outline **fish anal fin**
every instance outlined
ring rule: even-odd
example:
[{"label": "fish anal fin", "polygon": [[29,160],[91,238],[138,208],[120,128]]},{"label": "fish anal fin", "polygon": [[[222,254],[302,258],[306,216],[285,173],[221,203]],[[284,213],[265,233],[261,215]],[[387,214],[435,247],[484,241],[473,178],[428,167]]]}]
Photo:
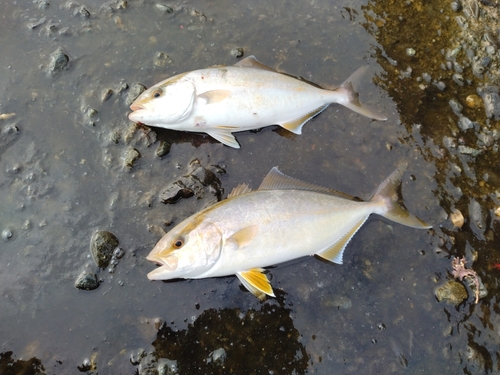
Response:
[{"label": "fish anal fin", "polygon": [[198,95],[198,99],[204,100],[205,104],[211,104],[219,102],[227,98],[232,94],[229,90],[210,90]]},{"label": "fish anal fin", "polygon": [[263,64],[256,59],[255,56],[251,55],[237,62],[234,66],[241,67],[258,69],[265,70],[273,72],[276,72],[276,70]]},{"label": "fish anal fin", "polygon": [[235,233],[226,240],[226,241],[236,245],[236,249],[242,248],[249,244],[258,232],[259,228],[258,225],[251,225],[240,230]]},{"label": "fish anal fin", "polygon": [[244,194],[252,191],[252,190],[248,185],[243,183],[238,185],[232,189],[227,198],[230,198],[235,196]]},{"label": "fish anal fin", "polygon": [[282,123],[279,123],[279,125],[288,130],[296,134],[301,134],[302,132],[302,128],[305,123],[311,119],[316,116],[329,106],[328,105],[324,105],[294,120]]},{"label": "fish anal fin", "polygon": [[223,128],[213,128],[209,130],[205,130],[206,133],[217,140],[226,145],[230,147],[236,148],[240,149],[240,146],[233,135],[231,134],[230,130]]},{"label": "fish anal fin", "polygon": [[263,273],[265,269],[259,268],[254,268],[246,271],[238,272],[236,275],[238,278],[247,289],[258,298],[262,301],[266,294],[274,298],[275,296],[273,290],[266,275]]},{"label": "fish anal fin", "polygon": [[336,196],[357,201],[361,201],[361,200],[348,194],[299,180],[288,176],[279,171],[277,167],[273,167],[262,182],[258,190],[296,190],[311,191]]},{"label": "fish anal fin", "polygon": [[326,260],[339,264],[343,264],[343,253],[347,245],[351,239],[363,224],[366,221],[367,217],[365,217],[357,223],[333,245],[327,249],[317,254],[316,255]]}]

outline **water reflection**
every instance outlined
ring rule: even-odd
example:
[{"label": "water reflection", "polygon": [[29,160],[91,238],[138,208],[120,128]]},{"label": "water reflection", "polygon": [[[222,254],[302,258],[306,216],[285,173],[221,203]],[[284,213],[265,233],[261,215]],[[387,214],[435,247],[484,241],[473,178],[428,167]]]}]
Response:
[{"label": "water reflection", "polygon": [[305,347],[301,342],[301,335],[295,327],[288,308],[284,307],[284,292],[277,290],[277,300],[269,300],[258,309],[250,309],[244,312],[239,309],[224,308],[220,309],[207,309],[185,330],[175,330],[174,322],[163,324],[159,330],[156,339],[152,344],[154,348],[152,355],[143,355],[138,364],[138,374],[147,374],[148,369],[157,368],[161,374],[167,368],[180,374],[241,374],[245,373],[264,374],[305,374],[308,366],[309,356]]},{"label": "water reflection", "polygon": [[[362,8],[366,21],[364,28],[372,34],[379,44],[374,47],[373,53],[384,70],[377,82],[387,90],[397,105],[401,120],[410,135],[404,141],[421,152],[425,159],[437,167],[434,178],[438,184],[433,192],[446,212],[442,226],[435,229],[440,241],[436,249],[436,257],[451,260],[456,256],[465,256],[468,268],[473,268],[485,284],[489,294],[474,305],[474,290],[468,289],[469,297],[466,303],[456,308],[445,308],[446,317],[452,324],[449,342],[453,343],[455,355],[450,361],[459,361],[465,373],[481,373],[500,368],[500,361],[496,353],[499,341],[496,334],[498,330],[498,269],[500,250],[498,246],[500,202],[500,167],[498,163],[500,128],[495,108],[499,108],[498,91],[498,42],[490,31],[498,27],[498,18],[490,3],[472,1],[447,3],[415,1],[387,6],[387,2],[374,0]],[[443,284],[450,278],[451,263],[436,263],[436,282]],[[458,224],[447,217],[453,212],[465,216],[465,221]]]}]

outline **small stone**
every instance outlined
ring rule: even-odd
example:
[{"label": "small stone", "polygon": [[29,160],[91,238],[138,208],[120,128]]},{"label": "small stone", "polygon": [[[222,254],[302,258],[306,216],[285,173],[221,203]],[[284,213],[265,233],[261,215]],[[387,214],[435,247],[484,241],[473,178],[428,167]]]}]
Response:
[{"label": "small stone", "polygon": [[99,283],[99,282],[96,274],[87,271],[83,271],[78,277],[75,283],[75,287],[82,290],[88,290],[86,291],[98,289]]},{"label": "small stone", "polygon": [[171,7],[165,4],[156,4],[155,6],[157,10],[163,13],[165,13],[169,14],[174,12],[174,9]]},{"label": "small stone", "polygon": [[147,88],[143,85],[139,83],[132,83],[125,100],[125,105],[129,106],[136,100],[139,95],[143,93],[146,89]]},{"label": "small stone", "polygon": [[10,229],[7,229],[3,230],[1,235],[2,239],[7,241],[13,237],[13,233]]},{"label": "small stone", "polygon": [[124,158],[124,164],[127,168],[131,169],[134,165],[137,160],[141,157],[140,153],[135,149],[134,148],[130,148],[126,150]]},{"label": "small stone", "polygon": [[160,67],[166,67],[167,65],[172,63],[172,61],[171,59],[166,53],[162,52],[156,52],[156,53],[153,60],[154,65]]},{"label": "small stone", "polygon": [[465,131],[474,127],[474,123],[468,118],[464,116],[461,116],[458,121],[458,127],[464,131]]},{"label": "small stone", "polygon": [[457,306],[465,300],[468,296],[467,290],[464,285],[456,281],[450,280],[443,285],[442,285],[435,289],[435,295],[439,302],[443,302]]},{"label": "small stone", "polygon": [[450,99],[449,102],[449,104],[453,111],[455,115],[460,116],[461,113],[463,109],[463,107],[459,102],[454,99]]},{"label": "small stone", "polygon": [[458,148],[458,152],[462,154],[470,155],[474,157],[478,156],[481,152],[481,150],[476,149],[463,145],[459,145]]},{"label": "small stone", "polygon": [[416,52],[414,48],[407,48],[406,50],[406,54],[411,57],[415,56]]},{"label": "small stone", "polygon": [[91,243],[91,253],[94,260],[98,267],[102,268],[102,269],[106,268],[109,264],[116,248],[119,244],[119,242],[115,235],[110,232],[106,231],[98,231],[92,236]]},{"label": "small stone", "polygon": [[155,152],[156,156],[161,157],[165,156],[166,155],[170,152],[171,147],[171,143],[170,142],[162,141],[157,148]]},{"label": "small stone", "polygon": [[50,60],[48,68],[49,72],[53,73],[53,74],[61,71],[67,68],[69,61],[69,57],[60,46],[59,48],[50,55]]},{"label": "small stone", "polygon": [[494,211],[495,216],[496,216],[500,218],[500,207],[497,207]]},{"label": "small stone", "polygon": [[454,209],[450,215],[450,218],[452,222],[455,227],[460,228],[462,227],[465,221],[464,217],[460,210],[456,209]]},{"label": "small stone", "polygon": [[103,89],[101,93],[101,102],[105,102],[106,101],[112,96],[113,92],[113,90],[108,88],[109,89]]},{"label": "small stone", "polygon": [[466,106],[472,109],[477,109],[482,107],[483,106],[483,102],[481,98],[477,95],[475,94],[471,94],[466,97]]},{"label": "small stone", "polygon": [[233,57],[240,58],[244,56],[244,52],[243,48],[239,47],[235,48],[234,47],[231,51],[231,54]]}]

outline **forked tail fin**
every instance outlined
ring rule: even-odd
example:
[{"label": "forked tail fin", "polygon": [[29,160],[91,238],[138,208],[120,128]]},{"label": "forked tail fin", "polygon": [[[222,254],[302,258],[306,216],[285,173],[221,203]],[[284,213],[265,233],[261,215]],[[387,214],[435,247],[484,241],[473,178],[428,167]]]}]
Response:
[{"label": "forked tail fin", "polygon": [[381,201],[386,208],[386,212],[380,214],[388,219],[406,226],[422,229],[428,229],[432,227],[420,219],[410,213],[404,205],[401,193],[401,180],[408,164],[404,163],[399,166],[394,172],[381,183],[376,192],[370,201]]},{"label": "forked tail fin", "polygon": [[356,70],[350,77],[346,79],[342,85],[334,91],[342,94],[343,98],[336,102],[364,116],[377,120],[383,121],[387,120],[387,117],[382,115],[362,104],[359,100],[359,94],[355,90],[355,88],[361,80],[362,77],[368,69],[367,65]]}]

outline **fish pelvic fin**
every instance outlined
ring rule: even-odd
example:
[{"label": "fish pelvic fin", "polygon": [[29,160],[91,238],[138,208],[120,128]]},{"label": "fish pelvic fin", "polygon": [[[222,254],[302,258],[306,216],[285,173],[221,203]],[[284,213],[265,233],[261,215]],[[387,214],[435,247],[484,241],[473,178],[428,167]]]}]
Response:
[{"label": "fish pelvic fin", "polygon": [[305,114],[298,118],[291,121],[286,122],[277,124],[288,130],[296,134],[301,134],[302,132],[302,128],[306,122],[307,122],[320,113],[325,109],[329,106],[325,105]]},{"label": "fish pelvic fin", "polygon": [[262,301],[266,295],[273,297],[275,297],[273,290],[266,275],[263,273],[265,270],[261,268],[254,268],[246,271],[238,272],[236,275],[246,289],[248,289],[251,293]]},{"label": "fish pelvic fin", "polygon": [[365,66],[358,69],[348,78],[344,82],[340,87],[335,90],[335,93],[342,95],[342,99],[334,101],[350,109],[355,112],[372,119],[377,120],[383,121],[387,120],[387,117],[380,114],[376,111],[371,109],[367,106],[363,104],[359,100],[359,95],[356,91],[355,88],[361,80],[362,76],[366,73],[368,66]]},{"label": "fish pelvic fin", "polygon": [[205,132],[209,135],[227,146],[239,149],[240,147],[239,143],[238,143],[233,135],[232,135],[230,130],[226,128],[213,128],[215,129],[205,130]]},{"label": "fish pelvic fin", "polygon": [[368,217],[368,216],[358,222],[343,235],[337,242],[327,249],[317,254],[316,255],[328,261],[333,262],[339,264],[343,264],[343,253],[347,245],[359,229],[364,223]]},{"label": "fish pelvic fin", "polygon": [[390,220],[406,226],[421,229],[428,229],[433,227],[410,213],[404,205],[401,192],[401,180],[407,166],[407,163],[403,163],[382,182],[369,202],[381,202],[386,207],[387,211],[381,215]]}]

